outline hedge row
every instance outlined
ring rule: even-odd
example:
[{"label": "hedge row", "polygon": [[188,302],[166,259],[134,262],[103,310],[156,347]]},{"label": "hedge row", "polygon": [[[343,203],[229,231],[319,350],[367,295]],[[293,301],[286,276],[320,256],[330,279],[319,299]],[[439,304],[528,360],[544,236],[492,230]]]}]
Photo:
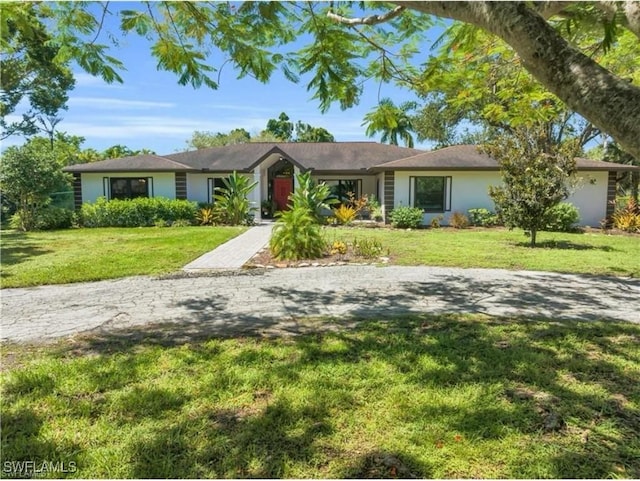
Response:
[{"label": "hedge row", "polygon": [[78,221],[81,226],[88,227],[144,227],[157,225],[161,223],[171,224],[177,221],[183,222],[194,223],[198,209],[197,203],[185,200],[172,200],[160,197],[148,198],[139,198],[122,200],[116,199],[108,201],[102,196],[94,204],[84,203],[79,212]]}]

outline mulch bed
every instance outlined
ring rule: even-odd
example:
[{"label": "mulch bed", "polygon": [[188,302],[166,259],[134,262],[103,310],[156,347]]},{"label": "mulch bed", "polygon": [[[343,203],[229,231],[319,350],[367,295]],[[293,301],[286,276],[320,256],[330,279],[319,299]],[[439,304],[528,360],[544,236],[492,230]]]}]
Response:
[{"label": "mulch bed", "polygon": [[296,261],[288,261],[278,260],[273,257],[269,248],[265,247],[255,255],[252,258],[244,267],[249,268],[279,268],[302,267],[313,267],[345,265],[374,265],[387,264],[391,262],[391,257],[383,256],[376,258],[365,258],[357,256],[349,248],[345,254],[335,254],[333,255],[327,254],[321,258],[315,259],[304,259]]}]

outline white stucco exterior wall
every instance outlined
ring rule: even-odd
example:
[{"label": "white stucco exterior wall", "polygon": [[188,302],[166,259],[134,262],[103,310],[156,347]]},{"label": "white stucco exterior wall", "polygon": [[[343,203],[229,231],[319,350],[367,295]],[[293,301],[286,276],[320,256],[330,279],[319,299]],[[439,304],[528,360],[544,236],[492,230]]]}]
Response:
[{"label": "white stucco exterior wall", "polygon": [[575,205],[580,210],[580,225],[584,226],[599,227],[601,220],[606,217],[607,190],[608,172],[578,172],[578,184],[576,190],[566,201]]},{"label": "white stucco exterior wall", "polygon": [[165,197],[171,199],[175,199],[175,175],[173,172],[165,173],[133,172],[111,173],[82,173],[81,177],[82,193],[82,201],[92,203],[96,201],[99,197],[108,195],[108,191],[105,192],[104,178],[147,178],[151,177],[153,180],[153,192],[149,192],[149,195],[155,197]]},{"label": "white stucco exterior wall", "polygon": [[211,203],[213,199],[209,198],[208,187],[208,179],[216,177],[219,175],[207,174],[197,174],[187,173],[187,198],[193,201],[207,203]]},{"label": "white stucco exterior wall", "polygon": [[412,200],[410,196],[410,177],[429,176],[438,176],[451,177],[451,197],[450,210],[443,213],[425,213],[423,217],[423,223],[428,225],[433,218],[440,215],[444,215],[443,225],[448,224],[448,217],[457,210],[466,214],[469,209],[478,208],[495,209],[493,202],[488,194],[489,185],[500,185],[500,173],[488,171],[465,172],[455,171],[396,171],[394,184],[395,192],[394,206],[412,206]]},{"label": "white stucco exterior wall", "polygon": [[[424,213],[423,224],[428,225],[433,218],[440,215],[444,215],[443,225],[447,225],[450,215],[457,211],[467,214],[468,209],[483,208],[494,211],[496,207],[488,194],[489,186],[501,184],[500,172],[486,171],[465,172],[457,171],[395,171],[395,207],[413,205],[410,196],[410,177],[425,176],[451,176],[451,199],[450,210],[443,213]],[[575,192],[566,201],[575,205],[580,210],[580,219],[579,224],[585,226],[599,226],[600,220],[605,217],[606,209],[607,181],[608,172],[578,172],[579,182]]]}]

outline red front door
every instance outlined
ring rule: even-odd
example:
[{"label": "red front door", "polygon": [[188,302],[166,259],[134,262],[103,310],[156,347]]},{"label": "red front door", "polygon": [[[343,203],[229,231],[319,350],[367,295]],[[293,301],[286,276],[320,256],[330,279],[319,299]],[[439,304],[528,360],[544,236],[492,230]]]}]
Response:
[{"label": "red front door", "polygon": [[277,210],[283,211],[287,209],[288,196],[292,193],[293,189],[293,178],[273,178],[273,198],[275,201],[277,206]]}]

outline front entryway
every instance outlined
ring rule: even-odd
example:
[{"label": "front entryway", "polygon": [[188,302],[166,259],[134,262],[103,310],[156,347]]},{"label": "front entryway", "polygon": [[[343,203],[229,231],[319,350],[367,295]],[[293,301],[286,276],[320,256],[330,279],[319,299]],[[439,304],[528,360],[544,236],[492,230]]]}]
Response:
[{"label": "front entryway", "polygon": [[289,195],[293,192],[293,178],[273,178],[273,200],[275,201],[278,211],[286,210],[288,202]]},{"label": "front entryway", "polygon": [[268,200],[273,203],[276,211],[282,211],[287,210],[288,199],[294,188],[294,165],[288,160],[281,157],[278,161],[273,164],[268,170],[269,187]]}]

